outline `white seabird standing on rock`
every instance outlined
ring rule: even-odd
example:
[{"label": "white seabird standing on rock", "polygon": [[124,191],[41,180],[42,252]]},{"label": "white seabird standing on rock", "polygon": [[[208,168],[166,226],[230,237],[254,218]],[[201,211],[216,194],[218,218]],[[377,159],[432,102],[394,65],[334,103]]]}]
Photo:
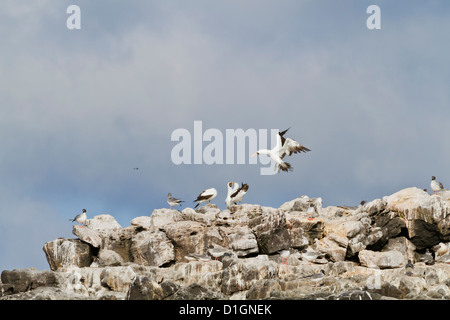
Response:
[{"label": "white seabird standing on rock", "polygon": [[85,225],[87,218],[86,209],[82,209],[82,213],[78,215],[73,219],[69,219],[69,221],[74,222],[74,221],[78,223],[80,227],[83,227]]},{"label": "white seabird standing on rock", "polygon": [[265,154],[271,157],[271,158],[278,166],[278,172],[283,171],[292,171],[293,169],[289,163],[283,161],[284,156],[286,155],[290,156],[293,153],[304,152],[311,151],[311,150],[303,146],[296,141],[292,139],[283,137],[285,133],[289,130],[289,128],[277,134],[277,144],[272,150],[261,149],[251,156],[255,156],[261,154]]},{"label": "white seabird standing on rock", "polygon": [[211,188],[203,191],[198,195],[197,199],[192,202],[198,202],[194,208],[196,208],[202,203],[207,201],[208,203],[217,196],[217,191],[215,188]]},{"label": "white seabird standing on rock", "polygon": [[443,191],[444,189],[443,184],[441,182],[437,181],[436,180],[435,176],[432,176],[430,185],[432,190],[433,190],[433,195],[439,193],[439,191]]},{"label": "white seabird standing on rock", "polygon": [[170,193],[168,193],[167,203],[170,205],[170,209],[172,209],[172,207],[174,207],[178,205],[182,206],[181,205],[181,203],[185,201],[182,201],[182,200],[172,197],[172,194]]}]

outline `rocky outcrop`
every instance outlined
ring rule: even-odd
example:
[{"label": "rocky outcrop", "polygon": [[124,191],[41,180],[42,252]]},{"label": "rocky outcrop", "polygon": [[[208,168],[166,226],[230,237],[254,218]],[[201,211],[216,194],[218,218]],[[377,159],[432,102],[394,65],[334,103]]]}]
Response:
[{"label": "rocky outcrop", "polygon": [[[166,209],[155,209],[150,217],[135,217],[125,229],[110,215],[96,216],[86,222],[86,227],[74,226],[73,232],[77,239],[58,239],[45,243],[43,249],[51,270],[20,269],[6,270],[1,273],[0,299],[150,299],[154,300],[187,299],[333,299],[340,300],[363,299],[450,299],[450,251],[450,195],[446,192],[431,196],[418,188],[408,188],[381,199],[377,199],[355,207],[337,206],[322,207],[322,199],[303,196],[285,203],[279,209],[249,204],[237,205],[222,211],[210,203],[195,210],[189,207],[181,211]],[[312,203],[315,210],[315,215],[305,213]],[[316,280],[311,276],[324,272],[323,279]],[[405,269],[409,259],[414,263],[414,268]]]}]

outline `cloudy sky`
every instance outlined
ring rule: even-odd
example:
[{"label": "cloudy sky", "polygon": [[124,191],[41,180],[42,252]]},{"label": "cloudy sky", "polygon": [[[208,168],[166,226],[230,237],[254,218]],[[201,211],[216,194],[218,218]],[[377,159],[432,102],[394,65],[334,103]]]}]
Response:
[{"label": "cloudy sky", "polygon": [[[362,200],[372,200],[411,186],[429,188],[430,176],[435,175],[445,186],[450,184],[450,144],[447,133],[450,127],[450,4],[447,0],[413,1],[310,0],[178,1],[0,0],[0,270],[30,267],[49,269],[42,248],[45,242],[61,237],[74,237],[70,220],[85,207],[89,217],[106,213],[113,215],[122,226],[128,226],[134,217],[148,215],[156,208],[168,207],[166,200],[168,191],[185,200],[188,207],[203,189],[214,187],[220,192],[214,203],[224,209],[227,181],[247,182],[251,187],[243,202],[275,207],[298,196],[322,197],[324,205],[356,205]],[[177,143],[170,140],[173,131],[182,127],[193,134],[194,121],[202,121],[203,130],[214,128],[225,134],[226,129],[290,129],[289,135],[313,151],[288,158],[295,171],[276,175],[260,175],[261,164],[175,165],[171,160],[171,150]],[[381,10],[381,30],[369,30],[366,25],[367,6],[378,4]],[[81,30],[68,30],[66,7],[75,3],[81,8]]]}]

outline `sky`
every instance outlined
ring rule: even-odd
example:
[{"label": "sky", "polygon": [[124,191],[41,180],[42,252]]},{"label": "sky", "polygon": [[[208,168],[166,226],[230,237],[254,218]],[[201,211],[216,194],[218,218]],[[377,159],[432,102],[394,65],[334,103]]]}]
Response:
[{"label": "sky", "polygon": [[[224,210],[227,181],[249,183],[249,190],[243,202],[278,208],[285,202],[304,195],[323,198],[323,205],[353,205],[385,196],[407,187],[428,188],[432,174],[446,186],[450,184],[450,144],[447,134],[450,123],[450,35],[450,3],[446,0],[423,1],[301,0],[136,1],[100,0],[0,0],[0,270],[32,267],[49,270],[42,248],[46,242],[60,237],[73,238],[71,219],[85,208],[89,218],[102,214],[111,214],[125,228],[134,217],[150,215],[155,208],[167,208],[167,192],[186,201],[181,209],[194,206],[193,201],[202,190],[213,187],[219,191],[213,202]],[[201,121],[203,130],[214,129],[224,135],[227,129],[259,130],[290,129],[287,135],[313,151],[285,159],[295,168],[292,172],[269,175],[260,175],[261,164],[174,164],[170,155],[177,142],[170,139],[176,129],[185,129],[194,136],[194,121]],[[68,30],[66,9],[74,4],[80,7],[81,29]],[[367,7],[374,4],[379,6],[381,29],[369,29]],[[212,142],[203,141],[203,149]]]}]

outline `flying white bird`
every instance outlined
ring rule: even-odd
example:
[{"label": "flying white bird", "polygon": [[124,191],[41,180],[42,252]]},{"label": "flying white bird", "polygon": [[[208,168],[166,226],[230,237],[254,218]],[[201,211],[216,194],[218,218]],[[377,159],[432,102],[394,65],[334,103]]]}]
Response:
[{"label": "flying white bird", "polygon": [[289,163],[283,161],[283,159],[286,155],[290,156],[294,153],[305,152],[311,151],[311,150],[303,146],[296,141],[292,139],[288,138],[284,138],[284,134],[289,130],[289,128],[277,134],[277,143],[275,147],[271,150],[265,149],[261,149],[251,156],[263,154],[270,156],[273,161],[278,165],[278,173],[280,170],[285,171],[292,171],[293,169]]}]

